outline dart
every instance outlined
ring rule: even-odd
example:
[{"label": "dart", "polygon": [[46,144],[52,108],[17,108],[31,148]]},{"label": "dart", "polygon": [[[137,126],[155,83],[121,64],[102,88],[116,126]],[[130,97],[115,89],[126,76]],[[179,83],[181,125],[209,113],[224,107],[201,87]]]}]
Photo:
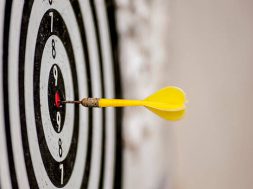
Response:
[{"label": "dart", "polygon": [[83,98],[82,100],[78,101],[61,101],[61,103],[67,103],[80,104],[86,107],[118,107],[139,106],[143,106],[154,113],[162,118],[167,120],[174,121],[181,119],[184,115],[185,111],[185,105],[186,99],[185,94],[183,90],[177,87],[172,86],[168,86],[159,90],[153,94],[149,96],[143,100],[139,100],[117,99],[94,98]]}]

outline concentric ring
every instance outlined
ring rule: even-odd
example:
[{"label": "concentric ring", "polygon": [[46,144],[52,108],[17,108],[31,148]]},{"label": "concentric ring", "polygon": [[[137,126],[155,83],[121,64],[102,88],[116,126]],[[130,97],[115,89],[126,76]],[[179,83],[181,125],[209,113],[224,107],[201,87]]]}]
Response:
[{"label": "concentric ring", "polygon": [[[60,175],[55,173],[55,169],[60,166],[53,167],[53,177],[50,179],[45,167],[48,166],[48,160],[43,160],[43,158],[52,157],[50,151],[47,156],[43,151],[49,145],[48,141],[44,140],[44,147],[40,148],[41,136],[45,133],[43,130],[45,125],[39,126],[39,112],[41,104],[40,95],[41,86],[39,84],[41,79],[37,75],[37,66],[32,64],[40,61],[40,57],[36,55],[35,50],[42,40],[36,42],[39,25],[44,14],[49,10],[56,10],[63,19],[66,24],[67,29],[63,31],[69,31],[70,43],[67,44],[65,39],[60,39],[63,43],[66,50],[72,45],[76,68],[76,74],[78,82],[75,93],[75,98],[86,96],[106,97],[111,98],[115,97],[114,79],[113,74],[115,68],[113,64],[112,49],[110,39],[109,29],[106,22],[107,16],[105,11],[107,6],[101,1],[72,0],[70,2],[66,0],[58,1],[48,1],[26,1],[25,2],[15,1],[8,3],[10,9],[5,9],[5,11],[11,10],[10,18],[6,13],[5,22],[5,27],[7,26],[8,34],[5,33],[6,40],[4,52],[5,56],[4,63],[3,72],[6,71],[3,76],[4,100],[6,103],[4,105],[6,112],[4,120],[6,140],[10,146],[8,155],[11,183],[13,187],[17,187],[48,188],[62,187],[67,188],[112,188],[117,186],[121,179],[114,180],[121,174],[121,155],[119,147],[121,142],[120,125],[115,124],[120,117],[115,117],[115,112],[113,109],[103,110],[98,109],[94,110],[81,109],[78,107],[80,120],[78,126],[78,138],[74,133],[72,138],[77,145],[75,156],[72,148],[66,153],[75,159],[70,163],[66,163],[73,167],[73,171],[69,171],[69,180],[66,176],[63,183],[59,182]],[[78,6],[80,2],[83,6]],[[85,84],[80,87],[80,83]],[[61,140],[64,142],[64,136]],[[19,8],[23,6],[23,10]],[[19,18],[23,18],[19,22]]]},{"label": "concentric ring", "polygon": [[[60,168],[61,164],[57,162],[53,163],[54,161],[49,153],[44,154],[42,150],[46,147],[38,148],[38,144],[44,144],[38,142],[37,138],[43,139],[43,131],[36,134],[33,130],[34,126],[33,117],[25,120],[27,126],[29,146],[31,153],[31,160],[34,168],[34,173],[38,184],[41,188],[45,185],[52,187],[50,183],[52,182],[57,187],[61,187],[67,184],[66,187],[75,185],[79,186],[83,174],[81,174],[85,165],[85,157],[82,160],[79,156],[85,156],[91,154],[85,150],[86,144],[87,142],[86,137],[78,137],[78,133],[91,137],[91,135],[87,135],[87,127],[77,127],[82,123],[86,124],[85,116],[88,112],[84,110],[79,112],[81,116],[80,124],[74,124],[74,132],[71,143],[76,145],[80,143],[83,145],[76,148],[71,147],[67,157],[62,163],[66,161],[63,168]],[[81,51],[81,40],[77,37],[73,36],[73,33],[70,33],[70,38],[68,39],[66,31],[71,29],[74,33],[79,33],[77,23],[67,19],[69,18],[76,18],[69,8],[67,13],[64,12],[66,7],[71,8],[71,4],[66,1],[61,1],[60,4],[53,3],[52,5],[48,5],[47,2],[42,3],[35,1],[32,7],[30,18],[27,28],[27,36],[26,43],[22,49],[30,49],[25,51],[25,56],[24,65],[20,67],[25,67],[24,76],[24,80],[20,79],[20,90],[24,89],[25,105],[26,117],[30,116],[34,110],[35,113],[37,129],[40,129],[44,127],[39,126],[39,117],[36,113],[36,109],[39,109],[39,106],[32,108],[33,103],[28,97],[35,95],[34,102],[37,99],[36,95],[29,90],[31,79],[32,74],[29,70],[33,63],[33,55],[35,58],[35,62],[38,56],[34,56],[33,49],[37,48],[32,44],[35,44],[35,38],[31,34],[38,28],[37,23],[43,15],[45,15],[47,10],[51,8],[60,12],[66,24],[67,29],[61,28],[64,24],[60,22],[60,16],[57,17],[57,12],[53,12],[55,19],[54,30],[53,34],[59,36],[63,42],[67,44],[65,48],[68,52],[73,43],[76,51],[73,51],[78,72],[76,74],[72,71],[72,77],[77,75],[79,81],[78,85],[82,85],[85,84],[84,76],[85,68],[82,66],[85,61]],[[85,90],[79,91],[76,85],[75,90],[75,97],[85,95]],[[75,64],[72,60],[71,53],[67,53],[69,57],[71,66]],[[22,83],[26,83],[29,87],[22,86]],[[39,162],[42,156],[43,165]],[[70,176],[75,179],[67,180]],[[36,44],[41,44],[42,39]],[[46,36],[46,30],[42,33]],[[69,156],[73,160],[67,160]],[[38,156],[32,155],[33,154],[41,154]],[[34,87],[35,92],[39,90]],[[88,128],[91,128],[91,121]],[[35,141],[33,136],[37,136]],[[65,167],[70,165],[72,168]],[[38,33],[38,36],[44,36]],[[78,110],[79,106],[74,109]],[[30,109],[30,113],[26,111]],[[64,142],[64,138],[60,140]],[[49,176],[51,182],[47,178]],[[75,28],[78,31],[74,32]],[[44,103],[39,101],[39,104]],[[44,171],[44,166],[47,171]],[[57,31],[61,32],[63,33],[57,33]],[[48,164],[50,167],[46,168]],[[60,26],[59,30],[56,29]],[[77,122],[78,119],[74,118]],[[47,157],[46,161],[43,160]],[[86,166],[90,166],[87,163]],[[39,74],[34,74],[35,76]]]},{"label": "concentric ring", "polygon": [[[66,143],[68,137],[64,137],[64,132],[66,136],[72,137],[70,148],[66,149],[69,151],[62,157],[66,157],[60,162],[56,161],[56,159],[51,154],[48,146],[56,144],[52,142],[47,144],[44,133],[46,132],[43,128],[41,111],[41,107],[44,104],[41,102],[40,93],[41,87],[40,83],[42,82],[40,75],[43,51],[48,40],[50,40],[52,36],[56,43],[57,39],[63,41],[64,41],[64,45],[67,52],[70,66],[72,81],[73,79],[74,91],[78,91],[78,83],[77,81],[74,55],[72,46],[67,29],[59,13],[55,10],[49,9],[44,15],[41,21],[40,26],[38,32],[34,58],[33,89],[34,111],[35,111],[37,135],[40,139],[39,144],[40,151],[44,166],[51,181],[55,186],[60,187],[64,186],[68,181],[72,173],[75,163],[75,158],[77,149],[77,145],[79,129],[78,130],[79,122],[79,109],[78,105],[75,106],[73,115],[74,117],[70,117],[66,120],[70,120],[74,119],[74,123],[70,123],[66,126],[64,126],[62,131],[57,135],[62,135],[61,139],[62,143]],[[50,31],[50,17],[50,13],[54,13],[55,26],[53,32]],[[62,169],[58,169],[61,164],[64,168],[64,178],[61,184],[61,179]],[[79,99],[78,92],[73,95],[67,97],[71,97],[75,99]],[[44,127],[48,130],[53,127]],[[59,145],[53,145],[57,148]],[[23,82],[28,84],[28,81]],[[55,37],[59,35],[59,38]],[[27,80],[30,80],[29,76]],[[47,125],[51,125],[49,122]],[[63,152],[65,149],[63,147]],[[54,171],[52,175],[52,170]],[[58,64],[60,65],[60,61]]]}]

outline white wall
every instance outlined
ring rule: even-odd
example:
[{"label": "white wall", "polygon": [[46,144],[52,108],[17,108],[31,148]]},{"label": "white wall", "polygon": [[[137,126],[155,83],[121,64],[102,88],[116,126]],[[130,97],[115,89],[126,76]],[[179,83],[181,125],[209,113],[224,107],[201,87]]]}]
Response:
[{"label": "white wall", "polygon": [[253,83],[253,1],[241,0],[171,0],[171,23],[170,27],[172,34],[171,40],[172,58],[170,62],[174,66],[170,72],[174,74],[174,83],[182,87],[186,92],[189,100],[188,109],[185,119],[181,122],[181,126],[173,127],[176,140],[176,162],[174,182],[174,188],[179,189],[239,189],[237,188],[249,189],[253,188]]}]

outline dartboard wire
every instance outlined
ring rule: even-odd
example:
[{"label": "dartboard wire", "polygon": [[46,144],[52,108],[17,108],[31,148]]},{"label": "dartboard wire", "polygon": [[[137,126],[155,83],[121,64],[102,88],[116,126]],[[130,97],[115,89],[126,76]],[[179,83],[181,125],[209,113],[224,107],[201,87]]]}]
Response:
[{"label": "dartboard wire", "polygon": [[[103,66],[104,63],[103,62],[102,54],[101,43],[99,32],[98,24],[97,15],[94,2],[93,0],[90,0],[90,4],[92,15],[94,20],[95,32],[97,40],[97,44],[99,57],[100,70],[101,78],[101,96],[104,97],[105,97],[105,88]],[[106,121],[105,117],[106,113],[104,107],[102,110],[102,132],[101,151],[101,159],[100,172],[99,185],[99,189],[102,189],[103,187],[104,171],[104,167],[105,149],[105,137]]]},{"label": "dartboard wire", "polygon": [[8,157],[8,161],[9,165],[10,175],[12,186],[14,188],[18,188],[18,186],[16,172],[14,163],[14,159],[12,147],[11,133],[10,128],[9,105],[8,82],[8,66],[9,46],[9,40],[10,24],[11,12],[12,4],[12,0],[8,0],[10,1],[6,1],[5,8],[4,23],[4,27],[3,48],[3,73],[2,77],[3,81],[3,91],[4,95],[3,96],[4,116],[5,124],[6,140]]}]

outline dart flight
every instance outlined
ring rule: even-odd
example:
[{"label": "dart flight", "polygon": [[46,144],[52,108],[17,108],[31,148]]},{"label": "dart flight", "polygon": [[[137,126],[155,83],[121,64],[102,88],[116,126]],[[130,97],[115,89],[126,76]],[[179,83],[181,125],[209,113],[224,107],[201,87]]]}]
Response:
[{"label": "dart flight", "polygon": [[186,99],[185,94],[183,90],[177,87],[172,86],[168,86],[168,87],[163,88],[143,100],[138,100],[116,99],[94,98],[84,98],[80,101],[63,101],[60,103],[77,103],[82,105],[86,107],[116,107],[137,106],[143,106],[145,107],[162,118],[167,120],[174,121],[181,119],[184,116],[185,112],[185,107]]}]

